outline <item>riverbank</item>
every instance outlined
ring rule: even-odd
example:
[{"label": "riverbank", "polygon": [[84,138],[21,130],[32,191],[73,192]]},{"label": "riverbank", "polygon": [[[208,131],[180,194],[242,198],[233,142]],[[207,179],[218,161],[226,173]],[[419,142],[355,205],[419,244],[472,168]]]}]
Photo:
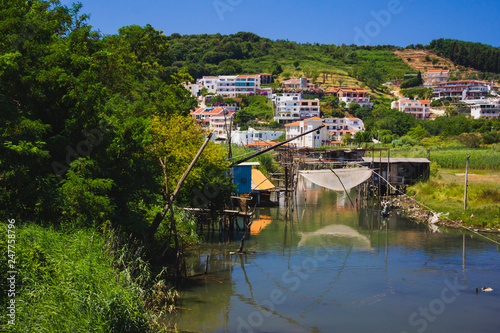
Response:
[{"label": "riverbank", "polygon": [[[138,243],[111,233],[105,234],[86,229],[65,230],[52,228],[47,228],[34,224],[25,224],[12,227],[15,243],[13,257],[15,261],[14,267],[16,272],[14,286],[15,293],[7,298],[7,294],[2,295],[3,301],[15,302],[14,318],[9,328],[11,332],[31,332],[35,331],[62,332],[104,331],[109,332],[160,332],[165,329],[160,326],[156,320],[162,312],[169,312],[177,292],[167,288],[161,275],[154,275],[144,258],[143,250]],[[7,237],[1,237],[0,244],[1,253],[7,253]],[[3,272],[12,271],[6,260],[1,262]],[[7,323],[5,306],[1,312],[2,322]],[[3,290],[7,290],[7,279],[2,279],[1,286]],[[7,230],[7,226],[2,225],[2,230]]]},{"label": "riverbank", "polygon": [[440,169],[436,176],[431,177],[427,182],[422,182],[408,188],[406,193],[411,197],[399,197],[392,200],[392,205],[406,216],[415,220],[428,223],[430,222],[453,228],[464,227],[489,231],[498,231],[500,227],[500,172],[489,170],[469,170],[467,209],[464,209],[464,199],[465,177],[463,170],[455,169]]}]

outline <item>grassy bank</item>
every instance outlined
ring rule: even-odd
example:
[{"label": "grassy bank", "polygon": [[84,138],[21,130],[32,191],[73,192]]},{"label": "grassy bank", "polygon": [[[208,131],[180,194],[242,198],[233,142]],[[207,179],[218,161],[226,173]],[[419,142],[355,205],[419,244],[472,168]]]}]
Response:
[{"label": "grassy bank", "polygon": [[[466,156],[470,155],[469,167],[473,169],[490,170],[496,170],[500,171],[500,147],[496,146],[472,149],[459,146],[454,147],[430,147],[430,161],[438,163],[442,168],[461,169],[465,170],[466,162]],[[380,147],[385,147],[390,148],[390,156],[394,158],[398,157],[405,158],[427,158],[427,148],[419,146],[400,148],[393,148],[389,146],[380,145]],[[383,150],[382,157],[387,157],[387,152]],[[375,158],[379,157],[380,152],[375,152]],[[371,152],[367,152],[367,156],[371,156]]]},{"label": "grassy bank", "polygon": [[[14,332],[156,332],[160,329],[155,325],[154,314],[155,303],[150,301],[156,296],[162,296],[162,300],[167,304],[165,288],[161,281],[154,281],[148,265],[141,259],[141,249],[120,241],[120,237],[110,234],[104,236],[100,233],[81,229],[68,232],[46,228],[33,224],[15,228],[16,279],[16,311],[15,326],[8,326]],[[7,253],[7,240],[5,223],[3,223],[0,247],[2,253]],[[8,272],[5,256],[1,260],[2,272]],[[2,322],[7,323],[4,305],[2,311]],[[7,290],[6,278],[2,278],[2,290]],[[2,304],[11,301],[2,292]]]},{"label": "grassy bank", "polygon": [[417,200],[436,211],[444,213],[449,213],[449,218],[455,220],[462,220],[464,225],[483,227],[500,227],[500,172],[491,170],[473,169],[469,170],[468,202],[466,211],[464,211],[464,198],[465,178],[463,169],[450,169],[449,168],[439,170],[438,174],[425,182],[418,183],[408,189],[408,195],[415,195]]}]

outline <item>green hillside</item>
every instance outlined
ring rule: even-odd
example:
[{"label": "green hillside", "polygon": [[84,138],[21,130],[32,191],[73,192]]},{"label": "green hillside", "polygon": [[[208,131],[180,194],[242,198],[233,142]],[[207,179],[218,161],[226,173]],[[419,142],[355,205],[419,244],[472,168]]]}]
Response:
[{"label": "green hillside", "polygon": [[252,74],[266,72],[270,73],[281,79],[296,76],[306,76],[326,86],[349,82],[358,85],[365,85],[373,89],[378,87],[385,81],[402,78],[405,73],[416,73],[399,58],[393,54],[393,46],[378,46],[377,47],[349,45],[301,44],[291,41],[279,40],[275,41],[247,32],[240,32],[233,35],[185,35],[173,34],[167,38],[170,45],[171,65],[172,69],[187,67],[189,73],[195,78],[210,75]]}]

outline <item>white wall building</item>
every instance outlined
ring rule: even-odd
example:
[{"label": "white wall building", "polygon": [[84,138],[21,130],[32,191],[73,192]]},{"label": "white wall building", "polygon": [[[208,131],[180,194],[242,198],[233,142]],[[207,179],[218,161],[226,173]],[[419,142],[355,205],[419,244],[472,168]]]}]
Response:
[{"label": "white wall building", "polygon": [[345,87],[340,87],[332,89],[325,91],[326,95],[334,96],[339,98],[339,102],[344,102],[347,106],[351,103],[358,103],[362,107],[372,108],[373,104],[370,99],[370,96],[366,90],[361,88]]},{"label": "white wall building", "polygon": [[189,90],[192,96],[197,97],[200,95],[200,92],[203,87],[204,86],[198,83],[193,84],[189,82],[187,83],[183,83],[183,86],[188,90]]},{"label": "white wall building", "polygon": [[282,124],[293,122],[309,118],[320,116],[320,103],[319,99],[309,100],[302,99],[302,95],[299,93],[285,93],[282,95],[277,95],[273,97],[274,120]]},{"label": "white wall building", "polygon": [[324,119],[317,117],[307,119],[291,123],[285,125],[286,133],[286,139],[290,139],[296,136],[318,127],[323,124],[326,126],[319,130],[319,133],[313,132],[297,139],[290,143],[300,148],[318,148],[322,146],[328,146],[338,143],[345,134],[350,133],[353,137],[357,132],[361,132],[365,130],[362,120],[358,118],[330,118]]},{"label": "white wall building", "polygon": [[445,70],[439,69],[441,70],[430,70],[424,73],[423,80],[423,85],[426,86],[434,86],[440,83],[446,83],[450,76],[450,74],[449,70]]},{"label": "white wall building", "polygon": [[229,113],[225,115],[219,115],[211,116],[209,120],[209,131],[214,134],[214,139],[222,138],[227,139],[228,135],[228,131],[232,130],[234,128],[233,124],[233,120],[235,113]]},{"label": "white wall building", "polygon": [[217,91],[217,85],[218,77],[214,76],[205,76],[202,78],[197,80],[196,84],[200,84],[208,90],[208,93],[214,93],[214,95]]},{"label": "white wall building", "polygon": [[430,100],[411,100],[407,98],[405,99],[401,99],[397,101],[393,101],[391,104],[391,108],[414,115],[417,119],[428,119],[431,113],[430,108]]},{"label": "white wall building", "polygon": [[270,141],[278,139],[284,132],[282,131],[267,131],[257,130],[253,128],[249,127],[249,129],[244,131],[236,130],[232,131],[231,136],[231,143],[239,145],[247,145],[259,141]]},{"label": "white wall building", "polygon": [[474,119],[478,119],[483,118],[488,119],[499,118],[500,109],[500,105],[495,103],[489,103],[485,104],[476,104],[471,107],[471,115]]},{"label": "white wall building", "polygon": [[243,75],[233,76],[225,75],[223,76],[205,76],[202,78],[197,80],[197,83],[200,84],[207,89],[209,93],[213,93],[228,98],[235,98],[242,94],[244,95],[255,94],[260,90],[260,75]]}]

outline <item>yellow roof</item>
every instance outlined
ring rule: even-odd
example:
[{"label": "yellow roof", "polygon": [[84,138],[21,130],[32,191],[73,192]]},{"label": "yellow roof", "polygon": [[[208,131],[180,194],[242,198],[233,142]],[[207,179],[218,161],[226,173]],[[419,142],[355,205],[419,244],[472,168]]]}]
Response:
[{"label": "yellow roof", "polygon": [[264,175],[261,171],[255,168],[252,168],[252,190],[267,190],[275,188],[275,187]]},{"label": "yellow roof", "polygon": [[252,223],[250,230],[251,235],[255,235],[260,233],[264,228],[271,224],[272,220],[271,216],[262,215],[261,214],[260,219],[255,219]]}]

